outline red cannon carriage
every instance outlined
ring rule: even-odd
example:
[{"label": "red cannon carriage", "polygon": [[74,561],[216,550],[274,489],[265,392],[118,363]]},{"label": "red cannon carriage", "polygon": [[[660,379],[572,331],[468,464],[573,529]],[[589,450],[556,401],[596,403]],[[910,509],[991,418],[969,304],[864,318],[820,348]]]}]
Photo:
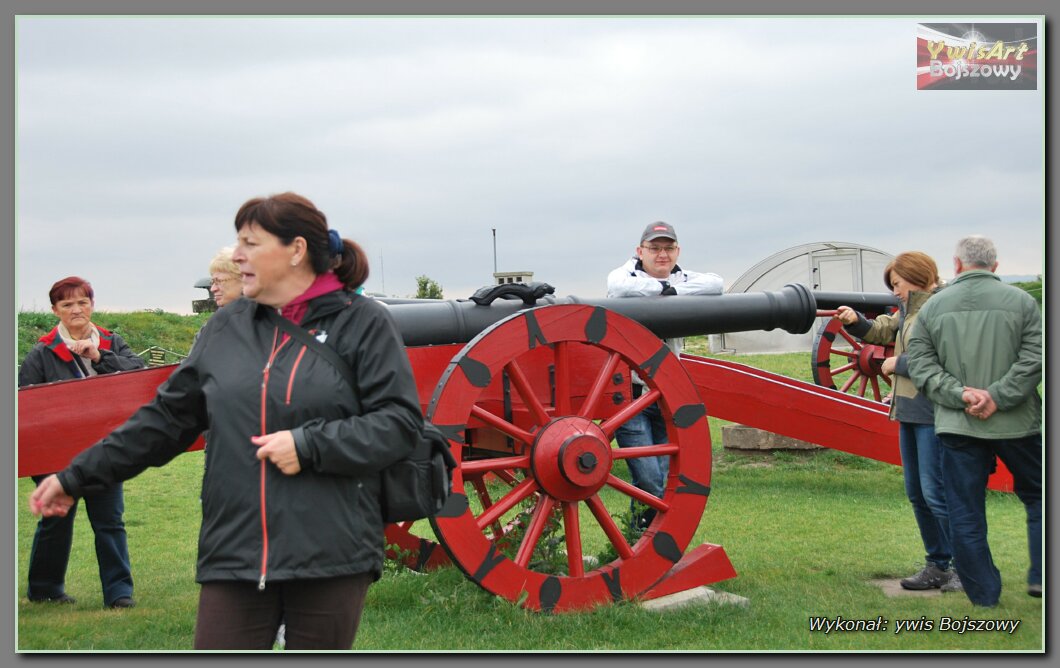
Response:
[{"label": "red cannon carriage", "polygon": [[[708,415],[900,466],[896,423],[889,422],[884,404],[730,362],[673,353],[659,338],[778,328],[797,334],[810,330],[821,306],[834,308],[842,302],[863,311],[881,295],[822,293],[820,302],[804,285],[789,285],[779,291],[731,295],[590,300],[551,297],[549,285],[485,288],[470,300],[394,300],[388,303],[411,360],[424,414],[447,435],[457,464],[450,504],[429,522],[388,525],[386,533],[392,556],[419,570],[451,562],[484,589],[534,610],[567,612],[622,599],[649,599],[734,577],[736,573],[721,545],[693,545],[711,490],[711,444]],[[18,476],[52,472],[114,428],[151,397],[173,367],[169,366],[20,389]],[[667,422],[667,443],[619,450],[611,444],[616,428],[654,402]],[[626,483],[624,459],[651,456],[670,457],[669,477],[662,499]],[[97,396],[111,397],[97,412],[68,423],[61,407],[74,402],[90,381]],[[639,533],[627,521],[631,500],[657,511],[649,527]],[[630,370],[635,370],[648,387],[638,398],[632,392]],[[1003,469],[991,479],[995,488],[1011,487],[1011,477]]]}]

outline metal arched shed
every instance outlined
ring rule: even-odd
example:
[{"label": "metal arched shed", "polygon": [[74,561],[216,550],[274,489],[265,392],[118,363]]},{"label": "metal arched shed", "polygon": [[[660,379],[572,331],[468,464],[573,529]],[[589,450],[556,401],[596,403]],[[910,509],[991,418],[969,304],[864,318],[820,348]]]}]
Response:
[{"label": "metal arched shed", "polygon": [[[883,270],[894,256],[881,250],[854,243],[834,241],[808,243],[792,247],[769,256],[746,271],[726,290],[727,294],[777,290],[790,283],[801,283],[815,290],[888,293],[883,281]],[[777,330],[719,334],[710,336],[711,352],[754,353],[808,351],[812,348],[815,333],[823,318],[806,334],[791,334]]]}]

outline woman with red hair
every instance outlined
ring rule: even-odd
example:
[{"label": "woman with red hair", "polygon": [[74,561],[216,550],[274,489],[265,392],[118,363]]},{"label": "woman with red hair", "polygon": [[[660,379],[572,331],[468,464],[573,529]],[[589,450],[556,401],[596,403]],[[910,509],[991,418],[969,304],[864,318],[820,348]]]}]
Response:
[{"label": "woman with red hair", "polygon": [[[89,282],[79,277],[71,276],[56,282],[48,292],[53,312],[60,322],[30,350],[19,369],[17,385],[22,386],[91,376],[145,367],[144,361],[131,351],[120,336],[92,323],[94,292]],[[134,606],[132,577],[123,518],[124,505],[122,483],[101,486],[83,495],[85,506],[95,537],[95,547],[105,608],[126,608]],[[65,576],[72,544],[76,503],[65,516],[42,517],[37,526],[30,554],[27,597],[34,602],[76,603],[65,591]],[[40,475],[33,478],[38,485],[48,476]]]},{"label": "woman with red hair", "polygon": [[949,518],[942,476],[941,447],[934,428],[934,407],[928,398],[918,392],[908,373],[906,345],[920,309],[941,284],[936,263],[930,256],[918,251],[899,253],[884,269],[885,284],[900,301],[899,312],[869,319],[846,306],[840,306],[835,316],[849,333],[873,344],[894,344],[894,356],[887,358],[882,365],[882,373],[894,377],[894,391],[890,404],[890,418],[899,422],[899,441],[906,492],[912,506],[925,551],[925,564],[916,574],[900,580],[900,585],[907,590],[940,589],[944,592],[963,591],[963,587],[954,567]]}]

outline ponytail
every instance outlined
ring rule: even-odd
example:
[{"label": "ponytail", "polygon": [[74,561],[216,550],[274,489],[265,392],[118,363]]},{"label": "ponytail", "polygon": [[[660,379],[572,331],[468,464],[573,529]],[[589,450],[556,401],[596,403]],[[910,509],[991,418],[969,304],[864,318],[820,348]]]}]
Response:
[{"label": "ponytail", "polygon": [[343,283],[347,290],[355,291],[363,285],[369,276],[369,268],[367,255],[360,245],[350,239],[342,239],[343,249],[341,256],[337,259],[339,263],[332,268],[339,280]]}]

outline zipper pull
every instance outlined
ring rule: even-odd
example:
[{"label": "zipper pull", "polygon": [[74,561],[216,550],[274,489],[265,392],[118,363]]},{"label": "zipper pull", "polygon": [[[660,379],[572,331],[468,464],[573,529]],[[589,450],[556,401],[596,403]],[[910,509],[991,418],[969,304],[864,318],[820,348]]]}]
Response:
[{"label": "zipper pull", "polygon": [[258,585],[258,590],[262,592],[265,588],[265,584],[266,578],[264,573],[260,577]]}]

